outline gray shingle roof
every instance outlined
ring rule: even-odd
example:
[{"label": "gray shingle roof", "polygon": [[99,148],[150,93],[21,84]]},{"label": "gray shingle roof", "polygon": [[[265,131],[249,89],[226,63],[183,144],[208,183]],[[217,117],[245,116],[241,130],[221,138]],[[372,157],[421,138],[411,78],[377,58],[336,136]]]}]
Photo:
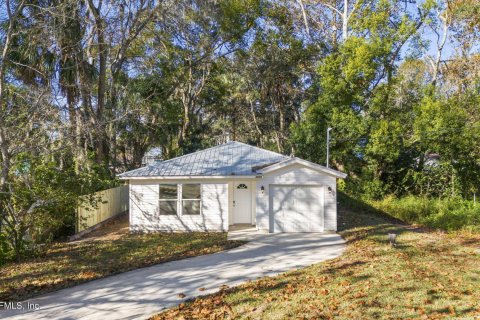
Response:
[{"label": "gray shingle roof", "polygon": [[156,177],[175,176],[217,176],[240,175],[255,175],[255,169],[259,168],[289,159],[289,157],[277,153],[252,146],[242,143],[234,141],[203,150],[161,162],[156,163],[137,169],[119,174],[119,178],[158,176]]}]

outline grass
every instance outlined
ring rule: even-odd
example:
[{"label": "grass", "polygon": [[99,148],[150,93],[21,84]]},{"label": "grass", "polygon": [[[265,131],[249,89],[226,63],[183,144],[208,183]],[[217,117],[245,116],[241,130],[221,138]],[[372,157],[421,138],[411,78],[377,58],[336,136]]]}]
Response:
[{"label": "grass", "polygon": [[473,201],[463,200],[459,198],[428,198],[413,196],[408,196],[400,198],[389,196],[382,200],[378,201],[369,201],[369,204],[381,211],[388,213],[389,215],[410,223],[418,223],[429,227],[442,229],[451,231],[464,229],[462,230],[480,231],[480,205],[476,205]]},{"label": "grass", "polygon": [[[271,278],[264,278],[233,288],[223,290],[216,294],[196,299],[156,315],[152,319],[223,319],[227,318],[254,319],[420,319],[460,318],[469,319],[480,316],[480,241],[480,235],[466,232],[448,233],[417,228],[379,214],[377,210],[353,201],[344,201],[339,216],[340,233],[347,241],[347,250],[341,257],[303,269],[293,271]],[[398,233],[398,247],[392,248],[386,237],[389,232]]]},{"label": "grass", "polygon": [[243,242],[236,241],[228,241],[225,233],[205,233],[199,232],[185,233],[131,234],[124,232],[92,237],[81,241],[68,243],[68,242],[54,244],[41,256],[16,263],[11,263],[0,267],[0,301],[18,301],[37,295],[127,271],[164,262],[212,253],[237,246]]}]

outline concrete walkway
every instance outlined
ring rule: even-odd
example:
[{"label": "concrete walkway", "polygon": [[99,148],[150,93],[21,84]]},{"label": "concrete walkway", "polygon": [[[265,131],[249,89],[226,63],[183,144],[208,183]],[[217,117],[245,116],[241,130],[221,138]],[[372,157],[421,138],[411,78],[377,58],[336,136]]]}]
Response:
[{"label": "concrete walkway", "polygon": [[[343,239],[337,234],[306,233],[302,234],[259,234],[251,230],[239,230],[229,235],[233,238],[252,240],[245,245],[228,251],[165,263],[120,274],[44,295],[27,302],[39,305],[40,310],[0,310],[0,319],[143,319],[190,298],[216,292],[223,285],[234,286],[246,281],[265,276],[270,276],[290,270],[303,267],[341,255],[345,246]],[[207,288],[203,292],[198,289]],[[27,306],[26,301],[23,306]]]}]

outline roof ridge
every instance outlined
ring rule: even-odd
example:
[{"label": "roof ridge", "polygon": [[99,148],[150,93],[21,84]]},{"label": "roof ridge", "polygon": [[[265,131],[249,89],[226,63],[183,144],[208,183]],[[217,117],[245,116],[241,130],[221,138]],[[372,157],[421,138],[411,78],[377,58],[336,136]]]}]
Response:
[{"label": "roof ridge", "polygon": [[189,153],[176,157],[166,160],[156,163],[150,166],[155,166],[155,164],[163,164],[167,162],[169,162],[173,160],[177,160],[183,158],[187,156],[191,156],[195,154],[200,153],[205,151],[215,149],[224,146],[233,142],[236,142],[235,141],[231,141],[218,145],[214,146],[204,149],[199,150]]},{"label": "roof ridge", "polygon": [[176,157],[166,160],[149,164],[146,165],[139,168],[138,168],[120,173],[119,176],[120,176],[127,172],[133,172],[149,167],[156,167],[172,161],[175,160],[186,157],[186,156],[190,156],[194,154],[213,149],[223,146],[224,146],[232,142],[233,141],[229,141],[229,142],[218,145],[204,149],[198,150],[194,152],[186,154]]},{"label": "roof ridge", "polygon": [[287,157],[289,156],[280,153],[265,149],[252,145],[245,143],[237,141],[232,141],[230,142],[234,142],[251,147],[259,150],[264,151],[278,155],[283,157]]}]

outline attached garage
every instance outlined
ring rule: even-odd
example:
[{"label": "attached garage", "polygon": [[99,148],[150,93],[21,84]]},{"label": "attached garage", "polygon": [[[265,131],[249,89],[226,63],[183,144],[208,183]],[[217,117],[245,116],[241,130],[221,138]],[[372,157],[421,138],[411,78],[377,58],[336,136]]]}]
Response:
[{"label": "attached garage", "polygon": [[323,187],[319,185],[272,185],[270,191],[271,213],[270,221],[272,222],[269,229],[270,232],[324,232],[324,200]]},{"label": "attached garage", "polygon": [[258,229],[270,232],[320,232],[337,230],[337,211],[336,188],[338,178],[345,178],[346,174],[297,158],[293,158],[257,171],[262,174],[262,179],[257,182],[257,196],[256,201],[257,219],[256,224]]}]

